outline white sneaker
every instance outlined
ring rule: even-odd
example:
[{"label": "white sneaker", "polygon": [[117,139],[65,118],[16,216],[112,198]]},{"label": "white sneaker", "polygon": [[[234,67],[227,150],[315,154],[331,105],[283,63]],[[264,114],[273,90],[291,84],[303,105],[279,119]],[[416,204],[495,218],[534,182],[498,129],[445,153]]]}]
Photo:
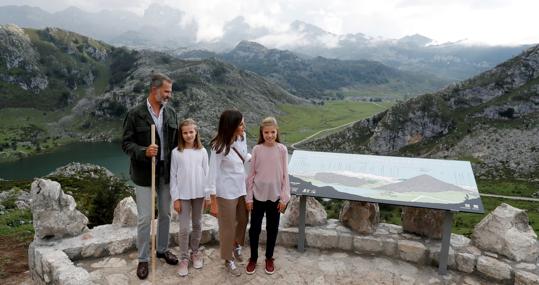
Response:
[{"label": "white sneaker", "polygon": [[203,257],[203,253],[199,250],[198,250],[191,253],[191,260],[195,269],[201,269],[203,266],[204,262]]},{"label": "white sneaker", "polygon": [[239,276],[241,275],[241,271],[239,269],[236,265],[234,261],[227,261],[229,260],[225,261],[225,265],[227,269],[227,271],[231,273],[234,276]]},{"label": "white sneaker", "polygon": [[241,255],[242,251],[242,247],[240,245],[236,245],[238,246],[234,247],[233,252],[234,259],[239,262],[242,262],[243,260],[242,256]]},{"label": "white sneaker", "polygon": [[188,270],[189,260],[187,259],[182,259],[179,264],[179,267],[177,273],[182,277],[184,277],[188,275]]}]

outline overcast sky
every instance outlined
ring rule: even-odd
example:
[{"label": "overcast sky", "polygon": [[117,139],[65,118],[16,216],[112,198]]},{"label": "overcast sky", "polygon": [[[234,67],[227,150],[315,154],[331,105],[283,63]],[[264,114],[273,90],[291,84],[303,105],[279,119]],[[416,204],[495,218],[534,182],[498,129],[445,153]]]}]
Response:
[{"label": "overcast sky", "polygon": [[362,33],[372,37],[397,38],[418,33],[440,42],[465,40],[475,43],[500,44],[514,44],[539,43],[539,15],[539,1],[535,0],[382,0],[374,1],[354,0],[211,0],[86,0],[0,0],[0,5],[20,5],[25,4],[39,7],[52,13],[70,6],[76,6],[84,10],[95,12],[104,9],[114,10],[123,9],[142,15],[145,8],[152,3],[160,3],[183,10],[188,18],[183,21],[195,20],[199,25],[198,38],[208,40],[222,35],[223,24],[240,15],[252,26],[264,26],[276,31],[283,31],[293,20],[299,20],[316,25],[330,32],[338,34],[355,33]]}]

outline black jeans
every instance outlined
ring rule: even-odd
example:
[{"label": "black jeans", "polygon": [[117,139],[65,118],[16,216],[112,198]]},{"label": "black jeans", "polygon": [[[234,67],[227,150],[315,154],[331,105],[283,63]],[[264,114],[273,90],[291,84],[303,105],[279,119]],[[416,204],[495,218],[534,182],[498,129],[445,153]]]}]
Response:
[{"label": "black jeans", "polygon": [[256,261],[258,257],[258,252],[259,236],[261,232],[262,221],[265,213],[266,215],[266,230],[267,234],[266,251],[266,259],[272,258],[277,237],[280,217],[280,213],[277,207],[279,203],[279,199],[275,202],[269,201],[262,202],[253,198],[253,208],[251,211],[251,222],[249,232],[251,255],[251,260]]}]

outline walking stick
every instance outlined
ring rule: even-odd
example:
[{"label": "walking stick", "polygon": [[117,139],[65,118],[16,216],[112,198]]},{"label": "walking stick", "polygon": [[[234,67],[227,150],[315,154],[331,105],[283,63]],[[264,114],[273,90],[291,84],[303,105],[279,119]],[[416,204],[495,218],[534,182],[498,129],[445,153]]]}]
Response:
[{"label": "walking stick", "polygon": [[[156,170],[156,158],[154,155],[152,158],[151,181],[151,245],[152,279],[152,284],[156,284],[155,281],[155,273],[156,247],[156,243],[155,239],[156,235],[156,226],[154,222],[155,216],[155,202],[156,180],[155,182],[156,174],[155,176]],[[155,126],[153,123],[151,126],[151,145],[155,144]]]}]

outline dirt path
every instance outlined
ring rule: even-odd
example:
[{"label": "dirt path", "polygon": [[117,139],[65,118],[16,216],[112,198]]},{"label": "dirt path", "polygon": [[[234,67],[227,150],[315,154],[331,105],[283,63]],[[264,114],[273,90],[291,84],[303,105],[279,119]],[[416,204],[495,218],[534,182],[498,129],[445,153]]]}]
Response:
[{"label": "dirt path", "polygon": [[0,259],[0,279],[2,279],[2,284],[31,284],[28,269],[28,259],[27,250],[28,246],[31,241],[21,240],[16,237],[4,237],[0,237],[0,250],[1,254]]}]

